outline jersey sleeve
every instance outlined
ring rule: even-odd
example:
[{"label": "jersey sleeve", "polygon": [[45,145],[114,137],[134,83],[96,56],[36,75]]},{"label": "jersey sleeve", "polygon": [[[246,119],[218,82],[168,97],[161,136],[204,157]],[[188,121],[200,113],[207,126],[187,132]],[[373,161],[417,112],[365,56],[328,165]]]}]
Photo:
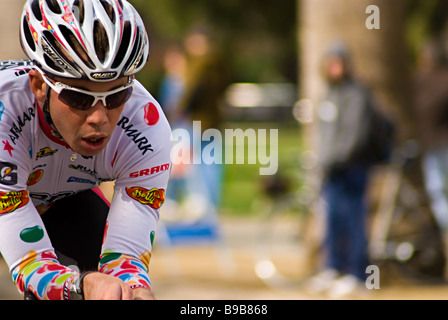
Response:
[{"label": "jersey sleeve", "polygon": [[[0,251],[8,266],[19,292],[23,294],[27,291],[31,291],[38,299],[64,299],[64,287],[76,276],[76,272],[59,264],[55,253],[40,216],[32,202],[27,187],[28,178],[32,168],[32,142],[36,128],[36,109],[24,83],[18,80],[10,85],[2,84],[0,88],[0,227]],[[19,88],[20,82],[24,86]]]},{"label": "jersey sleeve", "polygon": [[[119,176],[115,184],[114,194],[109,213],[103,245],[103,251],[100,263],[100,272],[117,276],[125,282],[132,288],[142,287],[151,288],[148,272],[152,249],[159,218],[159,211],[165,200],[165,195],[171,168],[170,156],[171,146],[171,130],[159,106],[154,102],[145,107],[153,108],[153,112],[160,112],[160,120],[155,124],[147,121],[139,126],[133,120],[123,119],[119,122],[120,130],[124,130],[124,138],[127,142],[125,150],[118,157],[116,166],[122,166]],[[146,116],[147,110],[137,116]],[[145,140],[144,145],[138,143]]]}]

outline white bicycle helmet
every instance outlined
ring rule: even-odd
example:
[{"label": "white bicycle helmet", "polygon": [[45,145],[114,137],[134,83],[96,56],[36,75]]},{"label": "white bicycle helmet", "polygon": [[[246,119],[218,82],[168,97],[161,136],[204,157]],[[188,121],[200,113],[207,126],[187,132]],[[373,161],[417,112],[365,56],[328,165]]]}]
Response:
[{"label": "white bicycle helmet", "polygon": [[132,5],[125,0],[27,0],[23,10],[20,33],[20,38],[23,49],[28,57],[36,66],[49,75],[75,79],[84,79],[97,82],[114,80],[121,77],[134,75],[143,68],[149,57],[149,39],[143,21]]}]

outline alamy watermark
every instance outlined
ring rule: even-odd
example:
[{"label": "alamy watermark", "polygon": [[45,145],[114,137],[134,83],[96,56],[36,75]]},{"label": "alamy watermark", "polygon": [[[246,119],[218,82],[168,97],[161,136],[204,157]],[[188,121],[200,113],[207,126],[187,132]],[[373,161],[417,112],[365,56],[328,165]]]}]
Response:
[{"label": "alamy watermark", "polygon": [[370,290],[375,289],[380,289],[380,270],[378,266],[376,265],[371,265],[367,266],[366,271],[365,271],[368,276],[367,277],[365,283],[366,288]]},{"label": "alamy watermark", "polygon": [[207,129],[202,132],[201,121],[194,121],[191,128],[177,128],[172,131],[171,139],[173,143],[173,147],[171,153],[171,160],[174,165],[187,164],[224,164],[228,165],[237,164],[241,164],[260,165],[259,172],[260,175],[273,175],[277,173],[278,169],[278,129],[257,129],[249,128],[244,130],[240,128],[232,129],[225,129],[223,132],[217,129]]},{"label": "alamy watermark", "polygon": [[381,28],[380,15],[380,10],[378,6],[374,5],[369,5],[366,9],[366,14],[370,14],[369,15],[365,22],[366,28],[370,30],[377,29],[377,30]]}]

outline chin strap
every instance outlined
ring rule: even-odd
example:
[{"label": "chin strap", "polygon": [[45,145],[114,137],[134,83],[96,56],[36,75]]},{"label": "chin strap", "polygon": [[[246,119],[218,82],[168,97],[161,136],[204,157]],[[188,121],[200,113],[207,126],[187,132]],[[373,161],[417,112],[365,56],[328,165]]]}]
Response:
[{"label": "chin strap", "polygon": [[45,100],[42,108],[45,122],[46,122],[53,128],[52,133],[54,136],[62,140],[64,140],[63,138],[58,131],[54,124],[53,120],[52,120],[49,108],[49,104],[51,89],[48,85],[47,88],[46,98]]},{"label": "chin strap", "polygon": [[49,111],[49,106],[48,101],[47,99],[44,103],[43,108],[42,107],[45,122],[52,126],[52,128],[54,124]]}]

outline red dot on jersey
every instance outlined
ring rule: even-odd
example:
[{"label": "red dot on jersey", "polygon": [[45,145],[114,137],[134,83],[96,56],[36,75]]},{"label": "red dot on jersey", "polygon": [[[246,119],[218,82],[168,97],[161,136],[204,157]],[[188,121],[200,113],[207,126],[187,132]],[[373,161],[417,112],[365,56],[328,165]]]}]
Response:
[{"label": "red dot on jersey", "polygon": [[152,103],[148,103],[145,107],[145,122],[148,126],[152,126],[158,123],[158,122],[160,118],[159,112],[156,106]]}]

